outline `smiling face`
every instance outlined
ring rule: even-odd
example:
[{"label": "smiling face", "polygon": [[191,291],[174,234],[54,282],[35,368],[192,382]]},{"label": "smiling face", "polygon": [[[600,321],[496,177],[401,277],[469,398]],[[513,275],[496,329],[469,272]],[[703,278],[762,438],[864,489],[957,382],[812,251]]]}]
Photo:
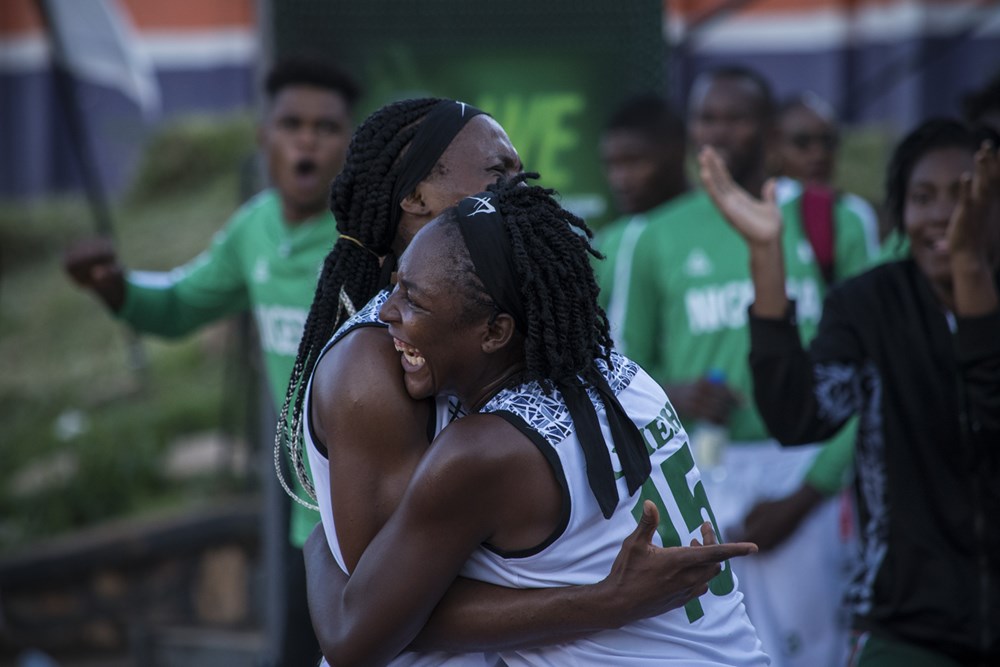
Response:
[{"label": "smiling face", "polygon": [[470,280],[471,261],[459,238],[457,228],[445,226],[439,218],[422,228],[399,260],[395,289],[380,311],[380,319],[387,323],[401,357],[405,385],[412,398],[421,399],[442,394],[451,394],[466,399],[471,395],[483,368],[482,340],[487,333],[490,308],[471,303],[472,288],[461,281]]},{"label": "smiling face", "polygon": [[966,148],[948,147],[929,151],[915,164],[907,183],[904,200],[903,215],[904,228],[910,241],[911,253],[918,266],[939,291],[951,292],[951,270],[946,237],[949,220],[959,200],[960,180],[963,173],[971,173],[973,166],[973,153]]},{"label": "smiling face", "polygon": [[342,169],[351,135],[351,119],[347,103],[339,93],[310,85],[289,85],[276,94],[260,132],[260,144],[267,157],[270,178],[281,195],[285,219],[289,222],[299,222],[326,210],[330,183]]}]

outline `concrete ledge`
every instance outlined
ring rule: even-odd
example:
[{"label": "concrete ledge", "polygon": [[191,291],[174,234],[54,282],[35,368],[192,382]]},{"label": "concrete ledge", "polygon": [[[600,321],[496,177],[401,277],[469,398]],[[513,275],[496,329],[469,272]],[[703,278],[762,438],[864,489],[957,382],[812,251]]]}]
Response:
[{"label": "concrete ledge", "polygon": [[37,544],[0,558],[0,663],[31,646],[64,660],[98,654],[109,656],[156,650],[210,652],[221,665],[226,652],[245,657],[259,649],[261,568],[260,564],[261,504],[257,495],[224,499],[170,513],[108,523]]}]

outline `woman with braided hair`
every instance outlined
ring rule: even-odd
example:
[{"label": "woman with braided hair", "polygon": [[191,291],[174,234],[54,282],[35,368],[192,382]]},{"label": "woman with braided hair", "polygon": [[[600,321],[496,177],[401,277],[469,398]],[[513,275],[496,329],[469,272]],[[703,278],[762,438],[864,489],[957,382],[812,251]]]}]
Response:
[{"label": "woman with braided hair", "polygon": [[854,464],[859,550],[846,597],[852,613],[851,666],[945,667],[1000,664],[1000,588],[993,584],[1000,575],[1000,372],[1000,154],[995,133],[969,128],[954,118],[930,118],[909,132],[895,148],[886,173],[886,208],[897,230],[910,241],[907,258],[882,264],[841,284],[827,295],[817,336],[804,348],[795,329],[796,303],[786,294],[782,242],[783,221],[770,187],[761,201],[734,184],[718,155],[708,148],[699,156],[702,179],[716,204],[747,245],[755,298],[749,309],[750,356],[755,400],[770,431],[785,446],[825,439],[855,413],[859,417]]},{"label": "woman with braided hair", "polygon": [[[288,391],[276,444],[290,444],[299,474],[307,482],[299,443],[303,421],[323,522],[305,545],[311,615],[324,654],[348,662],[334,643],[344,618],[334,603],[364,549],[392,513],[433,434],[448,420],[447,400],[439,411],[432,400],[413,401],[405,390],[391,338],[377,318],[379,296],[342,326],[349,313],[376,293],[414,233],[444,209],[521,166],[504,130],[488,114],[451,100],[405,100],[379,109],[361,125],[352,141],[345,168],[333,185],[332,203],[341,235],[324,264]],[[626,542],[616,568],[597,585],[533,591],[514,590],[458,579],[413,648],[477,653],[481,665],[484,650],[527,642],[555,641],[617,625],[686,603],[701,592],[719,569],[718,562],[745,552],[740,545],[714,545],[702,548],[653,549],[648,542],[656,522],[652,520]],[[449,660],[475,663],[476,657],[408,652],[393,664],[441,664]]]},{"label": "woman with braided hair", "polygon": [[[666,548],[712,540],[711,510],[679,420],[661,388],[635,364],[614,352],[590,262],[590,231],[582,221],[560,207],[548,189],[525,185],[523,174],[460,201],[418,232],[400,259],[394,291],[379,295],[349,323],[379,321],[388,326],[399,385],[414,401],[453,396],[460,417],[446,426],[424,453],[396,509],[356,562],[345,590],[327,601],[341,619],[330,635],[326,654],[332,664],[381,664],[412,644],[429,619],[432,628],[441,614],[469,625],[490,612],[472,604],[461,620],[441,611],[453,599],[457,575],[502,587],[574,591],[598,585],[636,553],[618,548],[641,534],[645,551],[672,552],[647,544],[654,532]],[[634,617],[584,629],[565,625],[561,637],[534,626],[514,640],[493,637],[491,645],[505,664],[640,665],[767,665],[745,611],[728,562],[682,603],[650,604],[637,593],[628,602]],[[731,549],[730,557],[754,552],[752,543],[681,550],[696,555],[705,549]],[[314,422],[304,429],[310,453],[322,435]]]}]

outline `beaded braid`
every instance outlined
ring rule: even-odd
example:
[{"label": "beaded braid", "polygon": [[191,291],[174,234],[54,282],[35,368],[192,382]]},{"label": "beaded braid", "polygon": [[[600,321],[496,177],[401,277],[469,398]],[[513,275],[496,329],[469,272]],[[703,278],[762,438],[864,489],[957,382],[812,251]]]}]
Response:
[{"label": "beaded braid", "polygon": [[283,443],[287,448],[297,477],[309,496],[315,501],[315,491],[305,468],[302,450],[302,412],[307,383],[322,350],[333,334],[353,313],[356,307],[367,303],[380,290],[380,256],[390,263],[395,261],[390,252],[397,230],[390,227],[393,186],[398,175],[400,161],[424,117],[440,100],[434,97],[401,101],[387,105],[370,115],[357,129],[350,144],[344,168],[332,183],[330,200],[340,237],[324,261],[311,308],[308,314],[276,430],[274,453],[276,473],[283,488],[296,502],[316,510],[316,505],[299,498],[286,481],[281,471],[281,451]]},{"label": "beaded braid", "polygon": [[[609,361],[612,344],[606,313],[597,303],[598,287],[588,256],[604,259],[590,244],[593,234],[584,221],[561,207],[553,197],[554,190],[523,184],[529,178],[538,178],[537,174],[522,174],[487,188],[495,194],[494,204],[503,218],[510,240],[527,322],[524,342],[526,371],[520,379],[537,381],[547,390],[559,382],[576,383],[580,377],[591,381],[597,372],[593,361],[599,357]],[[467,275],[457,278],[463,286],[470,286],[471,261],[462,261],[455,268]],[[470,300],[470,308],[481,309],[484,287],[473,274],[472,281],[481,293]],[[457,227],[457,219],[452,212],[446,219]]]}]

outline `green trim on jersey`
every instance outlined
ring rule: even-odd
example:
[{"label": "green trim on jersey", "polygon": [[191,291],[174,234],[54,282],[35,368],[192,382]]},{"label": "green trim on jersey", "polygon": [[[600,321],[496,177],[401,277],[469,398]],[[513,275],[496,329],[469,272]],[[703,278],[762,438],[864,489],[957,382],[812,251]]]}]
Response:
[{"label": "green trim on jersey", "polygon": [[[742,404],[730,415],[730,434],[734,443],[771,438],[753,402],[752,383],[748,361],[749,345],[747,310],[753,300],[753,288],[749,273],[749,254],[745,241],[729,226],[703,190],[685,195],[647,214],[649,223],[638,239],[632,261],[624,320],[617,337],[626,353],[663,385],[694,381],[714,368],[723,371],[728,385],[742,396]],[[799,197],[794,197],[781,207],[784,220],[783,239],[786,269],[786,290],[796,300],[800,332],[806,342],[816,334],[826,287],[802,228]],[[864,221],[848,207],[838,202],[835,209],[835,275],[839,281],[870,266],[871,239]],[[828,491],[832,480],[842,479],[851,458],[841,450],[817,458],[818,465],[836,469],[810,471],[806,477]],[[849,450],[854,446],[851,429],[845,429],[832,441]],[[614,267],[605,267],[601,277],[613,275]],[[604,282],[601,289],[610,290],[611,284]],[[609,256],[608,264],[621,260]]]},{"label": "green trim on jersey", "polygon": [[[280,197],[274,190],[265,190],[242,206],[216,235],[207,249],[187,264],[165,273],[131,272],[128,277],[125,302],[117,316],[138,331],[168,337],[183,336],[206,324],[246,310],[252,310],[258,330],[269,385],[277,411],[281,409],[307,315],[312,303],[322,264],[337,236],[334,217],[327,212],[296,225],[287,225],[283,220]],[[301,547],[319,519],[319,514],[293,503],[290,524],[290,537],[293,544]],[[302,497],[306,497],[293,473],[294,488]]]}]

